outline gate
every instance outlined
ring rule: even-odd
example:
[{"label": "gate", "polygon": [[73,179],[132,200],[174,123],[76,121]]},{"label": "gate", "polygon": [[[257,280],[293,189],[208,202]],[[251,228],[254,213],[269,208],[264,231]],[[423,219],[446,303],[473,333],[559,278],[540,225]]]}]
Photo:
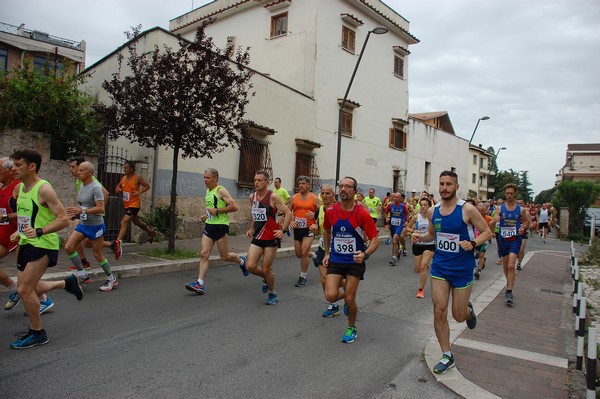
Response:
[{"label": "gate", "polygon": [[[104,218],[107,231],[104,237],[106,241],[112,241],[117,238],[120,228],[120,221],[125,213],[125,210],[121,198],[116,194],[115,189],[123,175],[123,166],[127,158],[127,150],[112,146],[108,146],[103,155],[99,157],[97,178],[109,193],[105,206],[105,216]],[[129,241],[130,235],[130,228],[123,240]]]}]

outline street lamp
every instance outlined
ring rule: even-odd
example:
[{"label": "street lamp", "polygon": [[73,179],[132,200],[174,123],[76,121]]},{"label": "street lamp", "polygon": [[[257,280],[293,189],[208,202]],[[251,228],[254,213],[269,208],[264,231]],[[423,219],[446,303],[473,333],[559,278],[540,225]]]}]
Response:
[{"label": "street lamp", "polygon": [[480,122],[480,121],[484,120],[488,120],[491,118],[488,116],[484,116],[480,118],[479,118],[476,125],[469,142],[470,145],[472,141],[476,131],[477,131],[478,126]]},{"label": "street lamp", "polygon": [[371,33],[379,35],[387,33],[388,29],[384,27],[377,27],[372,30],[369,30],[364,42],[358,58],[351,77],[344,96],[339,108],[338,129],[337,136],[337,148],[336,171],[336,175],[335,179],[336,185],[336,191],[340,181],[340,168],[341,148],[342,138],[343,116],[344,109],[350,89],[352,85],[355,76]]},{"label": "street lamp", "polygon": [[504,147],[502,147],[498,149],[494,157],[495,161],[497,159],[498,155],[501,150],[505,150],[508,148]]}]

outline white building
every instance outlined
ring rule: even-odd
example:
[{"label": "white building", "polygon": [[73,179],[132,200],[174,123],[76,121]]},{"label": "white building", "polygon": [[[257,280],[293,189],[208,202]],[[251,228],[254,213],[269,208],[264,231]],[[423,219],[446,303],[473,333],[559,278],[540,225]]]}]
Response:
[{"label": "white building", "polygon": [[[354,176],[363,190],[373,186],[378,196],[383,197],[387,191],[420,188],[437,191],[437,176],[441,170],[454,168],[463,180],[468,168],[464,161],[467,151],[464,140],[452,134],[440,134],[415,122],[410,125],[408,111],[408,70],[409,46],[419,42],[409,31],[409,21],[379,0],[275,0],[217,0],[170,21],[170,32],[193,41],[197,26],[208,18],[216,19],[206,30],[218,47],[250,47],[251,67],[257,72],[253,79],[255,95],[247,107],[247,118],[256,123],[246,131],[250,136],[242,141],[241,150],[229,149],[211,159],[182,160],[179,165],[178,189],[184,217],[194,217],[204,192],[202,174],[205,168],[214,167],[220,171],[220,182],[237,198],[245,198],[252,187],[248,178],[258,168],[271,169],[274,175],[282,178],[284,188],[292,189],[296,176],[303,174],[312,176],[315,182],[335,183],[339,108],[366,38],[368,42],[346,102],[343,114],[340,176]],[[155,197],[169,196],[171,157],[170,151],[161,149],[155,153],[145,148],[133,148],[127,143],[115,143],[119,146],[129,145],[130,158],[148,160]],[[116,70],[116,54],[120,48],[86,70],[90,75],[88,89],[99,92],[101,83]],[[140,35],[138,47],[152,48],[155,44],[176,43],[174,36],[158,27]],[[378,27],[387,28],[387,34],[368,34]],[[185,203],[194,204],[187,215]]]},{"label": "white building", "polygon": [[494,155],[481,146],[469,145],[469,168],[468,187],[470,195],[468,196],[473,196],[475,193],[476,198],[481,200],[495,197],[494,196],[494,188],[488,185],[488,175],[496,173],[491,168]]}]

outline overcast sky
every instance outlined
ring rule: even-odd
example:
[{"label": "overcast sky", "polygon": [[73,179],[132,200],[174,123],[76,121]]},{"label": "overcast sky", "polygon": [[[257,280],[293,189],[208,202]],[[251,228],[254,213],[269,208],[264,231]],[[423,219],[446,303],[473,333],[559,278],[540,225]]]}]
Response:
[{"label": "overcast sky", "polygon": [[[497,156],[500,170],[528,170],[534,193],[553,187],[556,173],[564,165],[567,143],[600,143],[600,0],[518,0],[491,1],[471,0],[385,0],[386,4],[410,21],[410,32],[420,40],[419,44],[410,47],[409,68],[409,113],[448,111],[457,135],[469,140],[479,117],[486,116],[491,118],[479,124],[473,143],[496,148],[508,147]],[[26,28],[73,40],[86,40],[88,66],[125,42],[124,31],[141,23],[144,30],[156,26],[167,28],[170,20],[211,1],[203,0],[126,0],[107,0],[92,2],[69,0],[0,0],[0,21],[14,25],[25,23]]]}]

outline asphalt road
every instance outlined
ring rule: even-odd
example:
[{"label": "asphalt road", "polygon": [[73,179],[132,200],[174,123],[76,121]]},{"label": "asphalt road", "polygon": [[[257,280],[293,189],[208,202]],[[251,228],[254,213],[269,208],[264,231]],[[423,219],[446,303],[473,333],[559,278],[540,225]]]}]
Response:
[{"label": "asphalt road", "polygon": [[[394,267],[388,266],[391,248],[383,244],[368,262],[366,276],[359,288],[358,338],[353,345],[340,343],[347,321],[343,315],[328,319],[321,317],[325,304],[317,272],[311,265],[308,287],[295,288],[300,262],[293,257],[278,259],[274,268],[280,300],[276,306],[265,306],[260,279],[254,276],[243,277],[237,266],[212,268],[209,272],[204,297],[185,291],[183,284],[195,278],[195,272],[174,273],[121,280],[120,286],[108,294],[97,290],[103,281],[95,281],[86,287],[84,300],[80,303],[64,290],[50,293],[56,304],[53,310],[42,316],[50,341],[48,345],[25,350],[9,349],[14,333],[28,329],[21,303],[14,311],[0,313],[0,398],[372,398],[457,397],[436,381],[424,363],[422,352],[425,344],[433,334],[431,302],[427,286],[425,300],[415,299],[418,278],[409,255]],[[474,297],[488,288],[501,273],[494,256],[488,256],[487,267],[474,288]],[[544,247],[540,240],[533,240],[529,247]]]}]

